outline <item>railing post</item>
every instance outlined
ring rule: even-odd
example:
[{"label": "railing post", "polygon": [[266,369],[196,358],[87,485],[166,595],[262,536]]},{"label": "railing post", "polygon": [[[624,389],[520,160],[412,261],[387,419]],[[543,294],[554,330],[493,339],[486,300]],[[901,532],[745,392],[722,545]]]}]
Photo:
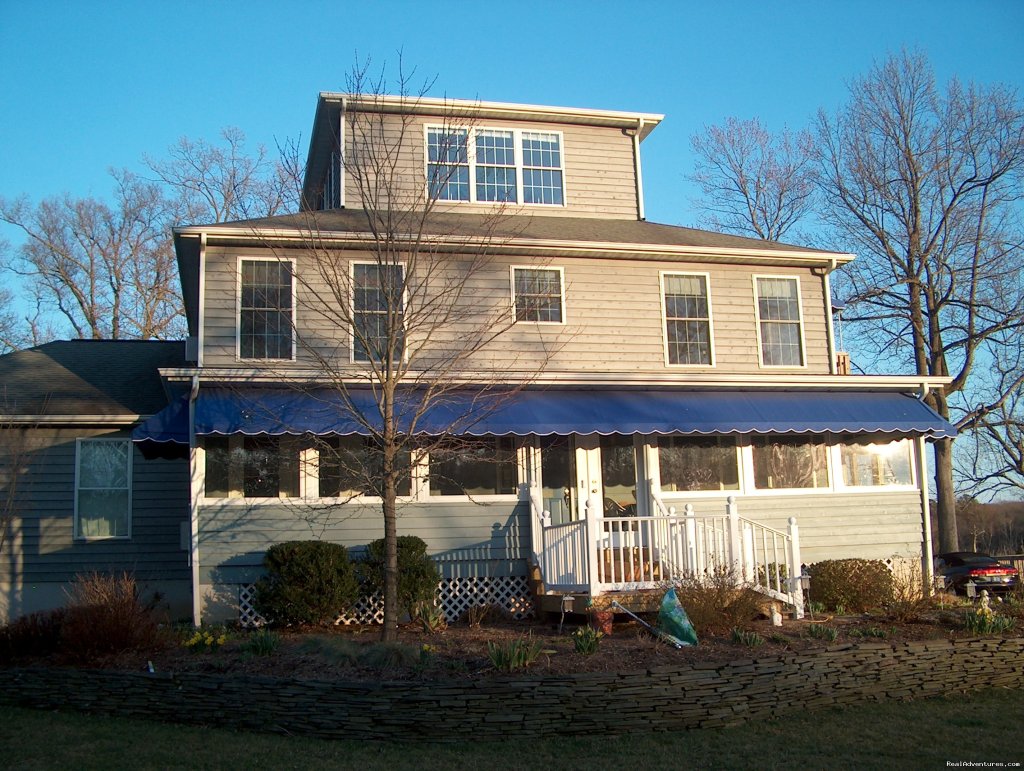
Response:
[{"label": "railing post", "polygon": [[803,591],[800,577],[802,570],[802,563],[799,540],[799,529],[795,517],[790,517],[788,521],[789,531],[789,562],[788,569],[790,593],[793,601],[794,613],[794,618],[799,619],[804,617]]},{"label": "railing post", "polygon": [[684,505],[685,527],[685,551],[687,562],[685,569],[688,575],[697,575],[697,562],[696,525],[694,508],[692,504],[688,503]]},{"label": "railing post", "polygon": [[730,569],[735,575],[738,578],[742,577],[742,549],[739,520],[738,508],[736,504],[734,496],[728,496],[726,509],[729,522],[729,549]]},{"label": "railing post", "polygon": [[599,581],[599,535],[600,521],[595,512],[603,511],[600,502],[596,497],[590,496],[585,505],[585,533],[587,548],[588,564],[587,581],[590,597],[594,598],[600,594]]}]

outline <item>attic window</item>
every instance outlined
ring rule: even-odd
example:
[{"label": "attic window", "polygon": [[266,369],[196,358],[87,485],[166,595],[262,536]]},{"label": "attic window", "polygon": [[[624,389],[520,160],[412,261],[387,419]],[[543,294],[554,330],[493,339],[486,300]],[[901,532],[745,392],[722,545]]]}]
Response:
[{"label": "attic window", "polygon": [[558,132],[545,132],[487,127],[459,128],[428,126],[426,130],[426,166],[427,192],[434,200],[479,203],[503,203],[564,206],[564,181],[562,135]]}]

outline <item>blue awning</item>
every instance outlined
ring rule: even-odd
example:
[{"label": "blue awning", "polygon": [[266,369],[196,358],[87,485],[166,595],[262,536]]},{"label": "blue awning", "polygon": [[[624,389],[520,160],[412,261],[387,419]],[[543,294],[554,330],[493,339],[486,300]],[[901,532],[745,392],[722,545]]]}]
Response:
[{"label": "blue awning", "polygon": [[184,444],[189,444],[188,403],[188,395],[177,398],[161,411],[151,416],[137,426],[132,432],[132,439],[137,442],[175,443]]},{"label": "blue awning", "polygon": [[[593,389],[526,390],[506,396],[468,391],[447,394],[421,411],[419,393],[411,390],[399,398],[396,408],[399,432],[417,434],[449,433],[470,436],[602,434],[781,434],[870,433],[918,434],[936,438],[955,436],[957,430],[914,396],[892,392],[728,391]],[[276,388],[204,388],[199,393],[195,413],[197,434],[305,434],[332,435],[366,434],[382,425],[376,401],[369,390],[351,390],[347,401],[333,389],[307,390]]]}]

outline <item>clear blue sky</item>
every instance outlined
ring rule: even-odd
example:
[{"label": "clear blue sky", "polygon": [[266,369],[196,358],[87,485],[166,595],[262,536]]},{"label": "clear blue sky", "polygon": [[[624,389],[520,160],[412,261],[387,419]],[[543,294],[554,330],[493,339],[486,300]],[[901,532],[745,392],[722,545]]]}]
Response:
[{"label": "clear blue sky", "polygon": [[[109,189],[108,166],[138,168],[142,153],[160,155],[177,137],[214,138],[221,126],[240,126],[251,140],[273,145],[275,138],[307,136],[319,90],[342,90],[356,54],[393,63],[402,48],[405,62],[438,79],[433,94],[453,97],[665,113],[666,119],[643,145],[648,219],[670,223],[693,224],[685,175],[692,165],[688,138],[703,126],[730,116],[759,117],[774,129],[804,125],[819,107],[831,108],[843,101],[846,81],[899,47],[921,47],[930,57],[939,77],[1024,85],[1024,2],[921,0],[854,2],[691,2],[520,2],[492,5],[459,1],[205,2],[48,2],[44,0],[0,0],[0,196],[27,194],[34,200],[57,193],[105,195]],[[18,233],[5,226],[0,235],[17,244]]]}]

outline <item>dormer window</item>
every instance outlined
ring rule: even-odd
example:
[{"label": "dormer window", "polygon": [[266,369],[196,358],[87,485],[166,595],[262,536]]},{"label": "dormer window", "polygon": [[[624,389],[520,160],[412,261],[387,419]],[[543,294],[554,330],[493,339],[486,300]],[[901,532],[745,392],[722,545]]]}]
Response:
[{"label": "dormer window", "polygon": [[428,194],[436,200],[478,203],[510,203],[564,206],[564,184],[562,138],[561,133],[478,127],[471,129],[427,126],[426,131],[426,169]]}]

